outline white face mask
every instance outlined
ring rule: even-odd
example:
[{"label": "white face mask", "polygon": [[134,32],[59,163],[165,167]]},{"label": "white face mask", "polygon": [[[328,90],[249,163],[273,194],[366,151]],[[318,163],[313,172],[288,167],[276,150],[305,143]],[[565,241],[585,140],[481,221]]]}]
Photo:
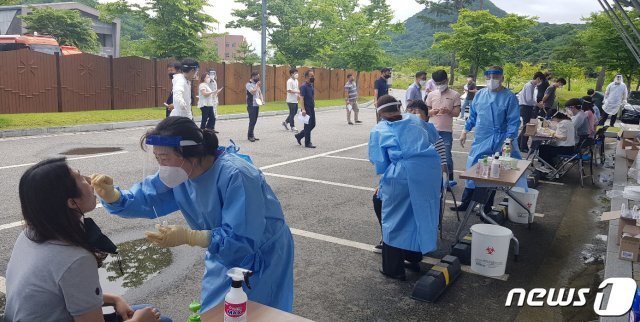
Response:
[{"label": "white face mask", "polygon": [[500,86],[500,80],[498,79],[490,79],[486,81],[486,85],[489,90],[494,90],[499,88]]},{"label": "white face mask", "polygon": [[185,170],[180,167],[168,166],[159,166],[159,177],[163,184],[170,188],[174,188],[181,184],[185,182],[189,179],[189,175]]},{"label": "white face mask", "polygon": [[420,86],[425,86],[426,84],[426,80],[420,80],[419,82]]},{"label": "white face mask", "polygon": [[294,75],[293,73],[293,78],[296,79],[298,79],[299,75],[300,74],[296,73]]},{"label": "white face mask", "polygon": [[448,85],[444,84],[445,85],[438,85],[437,87],[438,91],[443,92],[447,90],[448,89]]}]

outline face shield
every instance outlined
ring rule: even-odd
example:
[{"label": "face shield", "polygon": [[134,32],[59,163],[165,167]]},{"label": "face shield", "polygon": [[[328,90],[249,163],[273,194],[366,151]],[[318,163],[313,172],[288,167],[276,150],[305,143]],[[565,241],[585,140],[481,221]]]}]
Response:
[{"label": "face shield", "polygon": [[488,89],[493,91],[497,89],[501,86],[503,73],[501,70],[490,69],[492,70],[486,70],[484,73],[486,80],[486,84]]},{"label": "face shield", "polygon": [[158,172],[160,181],[166,186],[171,189],[175,188],[188,180],[190,174],[183,167],[188,160],[182,157],[176,150],[186,146],[194,146],[200,144],[192,140],[184,140],[179,136],[167,136],[149,135],[145,141],[145,160],[143,163],[143,176],[155,175]]}]

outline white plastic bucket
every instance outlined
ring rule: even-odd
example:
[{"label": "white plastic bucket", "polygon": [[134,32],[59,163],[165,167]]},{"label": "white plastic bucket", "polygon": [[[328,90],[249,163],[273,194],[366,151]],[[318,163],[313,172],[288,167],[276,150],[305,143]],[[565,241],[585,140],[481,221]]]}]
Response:
[{"label": "white plastic bucket", "polygon": [[[520,187],[515,187],[510,190],[512,194],[518,198],[523,204],[527,205],[531,213],[534,214],[535,212],[539,191],[535,189],[529,188],[525,193],[525,189]],[[519,205],[513,198],[509,198],[508,205],[508,218],[511,222],[523,224],[528,224],[528,215],[526,209]],[[533,223],[533,217],[532,220]]]},{"label": "white plastic bucket", "polygon": [[511,230],[502,226],[487,224],[475,224],[470,229],[472,234],[471,269],[477,273],[486,276],[499,276],[504,275],[506,268],[506,264],[509,251],[510,240],[513,235]]}]

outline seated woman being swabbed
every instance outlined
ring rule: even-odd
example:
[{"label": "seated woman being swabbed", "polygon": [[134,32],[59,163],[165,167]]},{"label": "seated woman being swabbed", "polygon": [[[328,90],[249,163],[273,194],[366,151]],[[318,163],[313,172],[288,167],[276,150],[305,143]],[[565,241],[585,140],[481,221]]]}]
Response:
[{"label": "seated woman being swabbed", "polygon": [[375,167],[376,173],[381,175],[378,196],[382,201],[381,219],[383,240],[382,249],[382,266],[381,273],[388,277],[403,280],[405,279],[405,260],[409,262],[408,268],[418,270],[423,255],[437,249],[437,233],[439,217],[442,172],[441,159],[436,150],[435,145],[439,137],[435,127],[412,114],[401,114],[401,103],[388,94],[379,98],[376,109],[382,120],[371,130],[368,147],[369,159]]},{"label": "seated woman being swabbed", "polygon": [[[79,171],[70,169],[64,158],[45,160],[31,167],[22,175],[19,185],[19,195],[25,228],[20,234],[14,246],[7,269],[6,280],[6,304],[4,321],[73,322],[95,322],[114,321],[147,322],[155,321],[172,322],[167,318],[161,317],[158,311],[146,305],[130,306],[121,296],[103,293],[99,281],[98,269],[109,252],[114,254],[116,247],[100,230],[91,218],[85,218],[84,214],[93,210],[96,205],[96,198],[88,177],[81,175]],[[102,305],[114,305],[117,315],[103,316]]]},{"label": "seated woman being swabbed", "polygon": [[185,244],[205,248],[205,270],[201,286],[201,312],[207,311],[223,301],[231,283],[226,271],[237,266],[254,272],[251,282],[252,288],[245,290],[250,300],[286,311],[291,312],[293,300],[293,265],[294,243],[278,200],[259,169],[233,151],[219,149],[217,137],[212,130],[198,128],[194,122],[184,117],[168,117],[141,138],[141,146],[150,145],[160,166],[159,171],[126,190],[113,186],[113,181],[109,176],[96,174],[92,176],[92,183],[106,210],[113,214],[126,218],[155,218],[180,210],[190,228],[182,226],[158,226],[158,232],[147,232],[147,238],[160,246],[171,247]]}]

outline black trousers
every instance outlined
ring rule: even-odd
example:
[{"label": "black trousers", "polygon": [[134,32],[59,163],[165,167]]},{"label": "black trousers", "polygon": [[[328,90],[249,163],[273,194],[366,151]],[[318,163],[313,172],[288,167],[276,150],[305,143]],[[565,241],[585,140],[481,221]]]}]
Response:
[{"label": "black trousers", "polygon": [[254,129],[257,122],[258,117],[259,113],[259,106],[253,106],[247,105],[247,109],[249,116],[248,139],[249,138],[253,138],[254,136]]},{"label": "black trousers", "polygon": [[287,123],[292,127],[296,126],[294,124],[295,117],[298,111],[298,103],[287,103],[289,110],[289,114],[285,121],[285,123]]},{"label": "black trousers", "polygon": [[383,242],[382,253],[382,271],[386,274],[392,276],[405,276],[405,267],[404,262],[405,260],[411,263],[419,263],[423,259],[423,255],[419,252],[411,251],[398,248],[389,245]]},{"label": "black trousers", "polygon": [[[603,126],[607,119],[610,115],[605,112],[602,109],[601,112],[601,118],[599,121],[598,125]],[[617,118],[617,114],[613,114],[612,116],[611,114],[610,126],[613,127]]]},{"label": "black trousers", "polygon": [[[467,210],[467,208],[470,204],[474,192],[474,188],[465,188],[462,195],[461,202],[461,203],[459,207],[465,211]],[[489,196],[485,204],[483,209],[486,214],[490,213],[491,210],[494,202],[496,191],[494,190],[492,191],[491,191]]]},{"label": "black trousers", "polygon": [[570,155],[575,153],[576,148],[572,146],[563,146],[545,145],[541,145],[539,149],[539,158],[552,165],[555,165],[554,158],[559,155]]},{"label": "black trousers", "polygon": [[521,150],[529,150],[528,145],[529,137],[525,136],[526,126],[533,117],[535,117],[534,112],[534,106],[520,105],[520,115],[522,118],[523,124],[522,129],[519,135],[518,140],[518,145]]},{"label": "black trousers", "polygon": [[306,114],[310,116],[309,122],[308,124],[304,124],[304,129],[297,134],[296,133],[296,138],[300,138],[304,137],[305,141],[305,145],[309,145],[312,144],[311,141],[311,131],[315,128],[316,124],[316,119],[314,111],[313,113],[308,113]]},{"label": "black trousers", "polygon": [[215,127],[215,123],[216,119],[214,113],[213,106],[204,106],[200,108],[202,113],[202,115],[200,127],[202,129],[214,129]]}]

